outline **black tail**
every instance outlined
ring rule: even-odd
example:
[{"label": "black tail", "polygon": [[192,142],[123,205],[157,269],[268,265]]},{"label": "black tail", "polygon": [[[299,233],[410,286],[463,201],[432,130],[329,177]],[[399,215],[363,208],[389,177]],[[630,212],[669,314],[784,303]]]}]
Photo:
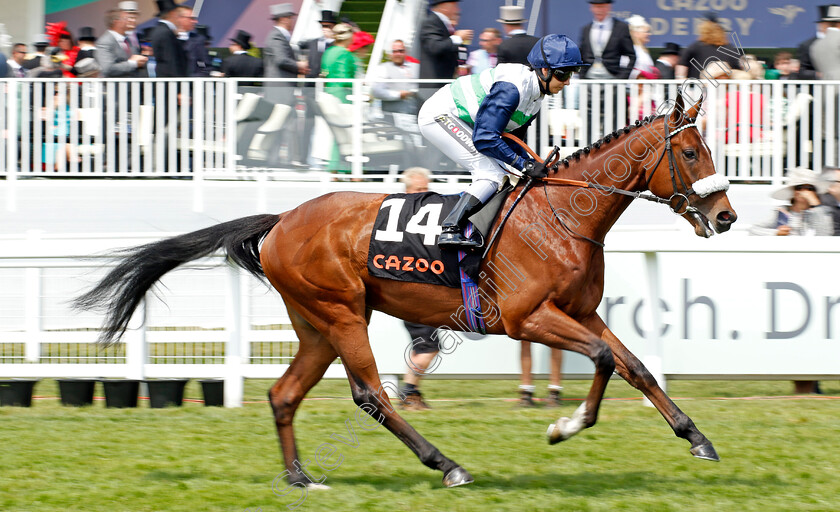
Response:
[{"label": "black tail", "polygon": [[93,289],[74,300],[73,306],[78,309],[91,309],[104,310],[106,314],[105,324],[99,339],[99,343],[110,344],[116,342],[123,334],[135,310],[143,299],[146,293],[162,276],[180,265],[212,254],[223,249],[232,261],[257,277],[265,277],[259,258],[259,244],[280,219],[278,215],[262,214],[242,218],[186,234],[118,252],[123,260],[98,283]]}]

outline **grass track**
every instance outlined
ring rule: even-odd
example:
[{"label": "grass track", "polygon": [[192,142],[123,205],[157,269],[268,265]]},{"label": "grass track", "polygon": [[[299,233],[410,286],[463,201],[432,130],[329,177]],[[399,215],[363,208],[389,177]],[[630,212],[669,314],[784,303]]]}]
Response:
[{"label": "grass track", "polygon": [[[545,427],[559,415],[552,409],[518,410],[513,408],[514,381],[433,381],[423,383],[427,397],[452,400],[431,401],[434,411],[403,414],[421,434],[474,475],[475,484],[450,490],[440,486],[441,474],[422,466],[408,449],[383,428],[365,432],[355,423],[352,400],[312,400],[304,403],[295,421],[301,458],[314,460],[315,449],[329,440],[343,457],[339,468],[326,473],[329,491],[310,492],[297,511],[533,511],[646,510],[665,511],[840,510],[840,399],[719,400],[723,398],[751,396],[776,397],[791,394],[791,382],[669,382],[669,393],[715,445],[723,460],[718,464],[691,458],[688,443],[675,437],[657,411],[641,406],[637,393],[620,380],[609,383],[608,396],[617,399],[603,403],[598,425],[552,448],[544,440]],[[137,410],[107,410],[102,402],[80,409],[62,407],[56,399],[37,400],[31,409],[0,407],[0,511],[200,511],[287,510],[297,497],[295,492],[281,498],[272,493],[272,481],[282,470],[273,423],[266,403],[253,403],[239,409],[205,408],[196,402],[165,410],[151,410],[145,401]],[[311,397],[350,397],[345,381],[325,381],[313,390]],[[263,401],[269,381],[246,382],[246,399]],[[346,436],[348,418],[357,435],[358,447],[350,447],[330,438],[331,433]],[[589,382],[571,381],[566,385],[565,397],[584,397]],[[57,397],[56,383],[46,380],[36,386],[35,395]],[[840,396],[840,382],[822,382],[827,396]],[[188,385],[187,397],[201,398],[197,383]],[[570,399],[558,414],[570,415],[577,403]],[[315,477],[324,473],[312,464]],[[536,394],[546,395],[542,383]]]}]

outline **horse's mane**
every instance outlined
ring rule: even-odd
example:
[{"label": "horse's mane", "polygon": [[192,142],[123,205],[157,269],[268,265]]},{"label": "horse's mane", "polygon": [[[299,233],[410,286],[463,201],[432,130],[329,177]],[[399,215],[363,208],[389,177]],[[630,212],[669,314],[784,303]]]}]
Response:
[{"label": "horse's mane", "polygon": [[[580,161],[581,157],[585,155],[589,155],[593,149],[599,149],[604,145],[608,144],[614,140],[618,140],[621,134],[627,134],[634,130],[650,124],[657,120],[666,116],[667,114],[660,115],[651,115],[637,121],[633,124],[624,127],[606,135],[600,139],[576,151],[559,162],[567,169],[570,165],[572,160],[576,161]],[[556,172],[559,172],[559,166],[558,168]]]}]

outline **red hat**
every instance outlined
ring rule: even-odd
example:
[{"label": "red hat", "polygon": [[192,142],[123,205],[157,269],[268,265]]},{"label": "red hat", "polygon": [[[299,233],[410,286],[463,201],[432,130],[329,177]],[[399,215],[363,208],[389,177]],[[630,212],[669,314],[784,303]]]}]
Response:
[{"label": "red hat", "polygon": [[374,39],[368,32],[362,31],[358,31],[353,34],[352,41],[348,49],[351,51],[355,51],[363,47],[374,43]]}]

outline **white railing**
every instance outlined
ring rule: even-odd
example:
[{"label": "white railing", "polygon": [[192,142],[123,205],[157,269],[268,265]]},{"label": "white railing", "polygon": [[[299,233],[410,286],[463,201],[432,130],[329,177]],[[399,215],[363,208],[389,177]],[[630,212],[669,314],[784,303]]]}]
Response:
[{"label": "white railing", "polygon": [[[28,177],[185,177],[200,181],[204,179],[283,179],[331,181],[339,168],[356,178],[377,179],[394,176],[407,166],[422,165],[455,182],[466,174],[425,144],[412,118],[383,113],[369,95],[370,82],[353,79],[349,104],[323,93],[325,80],[264,79],[257,83],[230,79],[152,80],[81,79],[0,79],[0,131],[0,175],[9,180]],[[778,183],[786,168],[799,166],[817,169],[840,164],[838,82],[774,81],[720,81],[716,87],[707,86],[701,123],[718,169],[733,181]],[[531,129],[529,140],[543,155],[554,144],[568,154],[617,129],[655,112],[676,96],[679,81],[580,81],[575,81],[558,96],[547,98],[538,122]],[[436,81],[421,81],[417,82],[433,90]],[[336,146],[339,161],[329,164]]]}]

